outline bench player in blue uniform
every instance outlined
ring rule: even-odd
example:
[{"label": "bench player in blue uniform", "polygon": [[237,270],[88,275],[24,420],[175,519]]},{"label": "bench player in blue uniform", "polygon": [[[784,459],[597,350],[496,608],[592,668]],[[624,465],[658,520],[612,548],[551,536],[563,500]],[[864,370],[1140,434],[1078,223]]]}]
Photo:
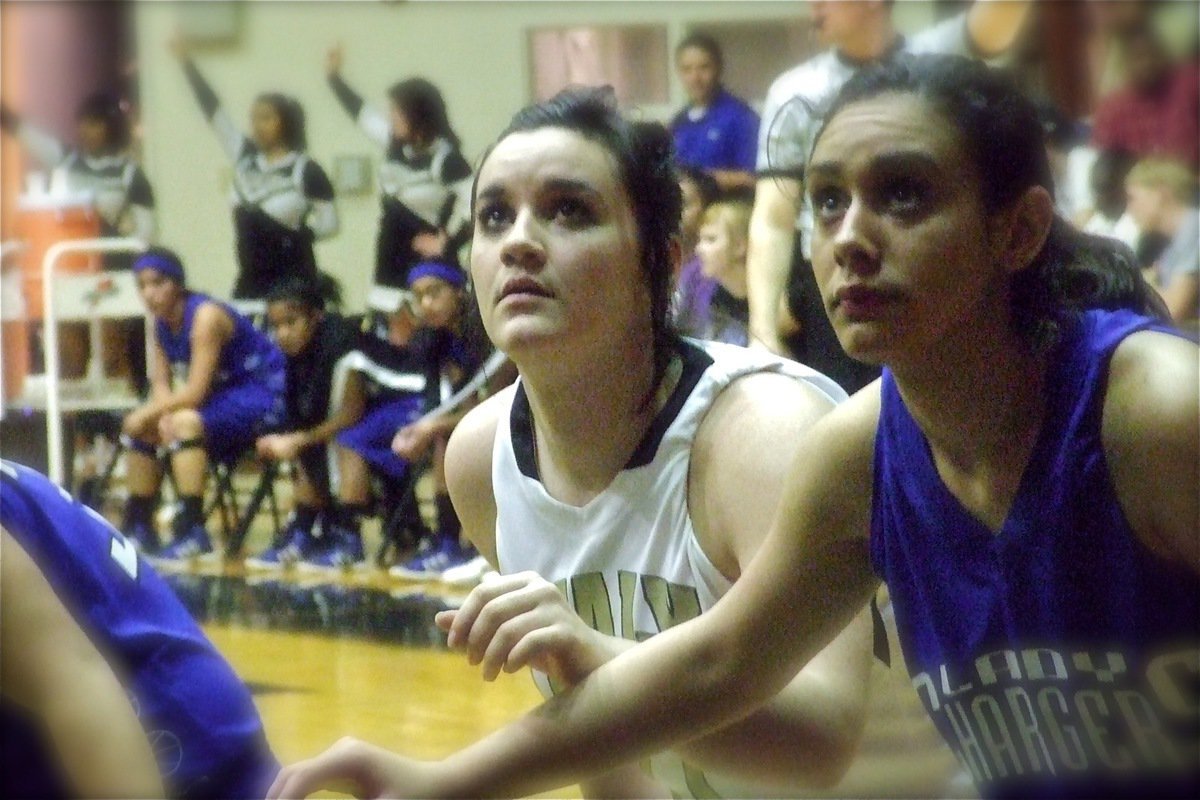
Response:
[{"label": "bench player in blue uniform", "polygon": [[0,460],[0,527],[2,531],[2,622],[0,726],[3,736],[1,794],[6,797],[123,797],[240,798],[261,797],[278,768],[250,694],[176,598],[170,587],[140,558],[131,543],[98,514],[73,499],[36,472],[11,462]]},{"label": "bench player in blue uniform", "polygon": [[[187,289],[184,269],[177,255],[165,248],[152,248],[136,257],[133,267],[144,302],[155,319],[150,399],[127,415],[121,426],[128,446],[128,483],[130,495],[126,510],[125,533],[144,550],[160,560],[188,560],[213,550],[203,522],[202,501],[208,461],[228,462],[253,445],[257,437],[282,422],[284,413],[285,362],[282,352],[260,329],[230,306],[207,295]],[[162,552],[151,520],[162,475],[156,453],[164,447],[170,454],[173,475],[181,507],[174,524],[175,538]]]}]

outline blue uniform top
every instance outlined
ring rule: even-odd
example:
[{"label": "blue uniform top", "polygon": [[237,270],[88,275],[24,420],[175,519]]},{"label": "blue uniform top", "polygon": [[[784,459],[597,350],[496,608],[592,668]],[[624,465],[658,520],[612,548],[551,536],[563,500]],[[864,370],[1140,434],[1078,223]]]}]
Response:
[{"label": "blue uniform top", "polygon": [[191,360],[191,332],[196,311],[203,303],[212,302],[221,307],[234,322],[233,336],[223,346],[209,394],[214,394],[223,389],[247,383],[258,383],[281,392],[285,383],[285,358],[273,341],[247,318],[227,304],[202,293],[189,291],[185,299],[183,323],[178,333],[173,332],[163,319],[156,319],[155,327],[157,339],[171,366],[172,373],[179,377],[185,376]]},{"label": "blue uniform top", "polygon": [[688,109],[681,110],[671,122],[677,161],[682,165],[702,169],[720,169],[754,171],[756,162],[759,118],[750,105],[721,88],[711,104],[697,120],[690,119]]},{"label": "blue uniform top", "polygon": [[1191,796],[1200,785],[1200,692],[1200,579],[1160,559],[1138,541],[1123,514],[1106,463],[1100,425],[1109,363],[1113,350],[1128,334],[1162,325],[1129,312],[1090,311],[1068,321],[1050,363],[1045,419],[1006,522],[995,535],[957,501],[939,478],[926,439],[904,405],[890,371],[883,372],[881,414],[875,446],[875,473],[870,548],[874,569],[888,583],[907,666],[927,711],[985,796]]},{"label": "blue uniform top", "polygon": [[[123,679],[156,753],[171,797],[262,798],[279,767],[270,751],[250,693],[207,639],[168,585],[139,558],[132,544],[95,512],[72,499],[38,473],[7,461],[0,461],[0,522],[39,567],[62,602],[97,647],[114,659],[114,671]],[[59,776],[27,716],[8,702],[1,702],[0,722],[4,735],[3,794],[7,797],[63,796]]]}]

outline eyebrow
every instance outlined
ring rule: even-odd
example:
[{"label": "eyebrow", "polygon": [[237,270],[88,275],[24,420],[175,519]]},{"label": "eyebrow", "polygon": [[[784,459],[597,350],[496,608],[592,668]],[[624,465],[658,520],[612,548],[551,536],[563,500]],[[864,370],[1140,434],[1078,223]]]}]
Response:
[{"label": "eyebrow", "polygon": [[[601,192],[590,183],[579,179],[563,178],[549,178],[539,190],[562,194],[579,194],[597,198],[602,197]],[[493,184],[477,191],[476,201],[491,201],[503,197],[507,192],[501,184]]]},{"label": "eyebrow", "polygon": [[[874,155],[868,163],[868,171],[919,171],[932,172],[940,169],[937,161],[926,152],[914,150],[901,150],[899,151],[887,151]],[[837,161],[820,161],[809,165],[806,178],[824,178],[828,179],[840,177],[843,172],[842,163]]]}]

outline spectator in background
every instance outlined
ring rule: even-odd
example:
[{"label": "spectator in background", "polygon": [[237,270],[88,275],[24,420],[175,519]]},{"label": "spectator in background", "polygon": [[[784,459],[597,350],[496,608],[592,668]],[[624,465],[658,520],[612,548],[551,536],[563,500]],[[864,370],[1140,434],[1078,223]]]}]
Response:
[{"label": "spectator in background", "polygon": [[674,323],[682,335],[699,337],[707,329],[709,309],[713,293],[718,284],[716,280],[705,275],[695,251],[700,226],[705,209],[717,197],[719,190],[717,183],[707,172],[691,167],[679,167],[679,183],[682,196],[682,208],[679,239],[681,250],[681,262],[672,306]]},{"label": "spectator in background", "polygon": [[738,189],[753,191],[754,181],[753,175],[759,120],[758,115],[742,100],[733,95],[722,86],[723,55],[715,39],[705,34],[695,33],[682,40],[676,48],[675,59],[677,74],[688,98],[688,105],[676,114],[670,125],[674,140],[677,161],[681,166],[705,170],[725,192]]},{"label": "spectator in background", "polygon": [[897,33],[891,19],[892,3],[885,0],[849,0],[845,2],[810,2],[813,29],[827,50],[783,74],[771,85],[764,104],[757,156],[757,180],[747,261],[751,339],[777,353],[787,353],[833,378],[851,393],[879,375],[878,367],[862,364],[848,357],[839,344],[822,305],[810,263],[812,209],[801,188],[821,105],[861,68],[901,52],[925,53],[934,52],[989,57],[1004,53],[1017,38],[1028,10],[1029,2],[975,2],[968,11],[908,38]]},{"label": "spectator in background", "polygon": [[410,78],[394,84],[387,90],[390,103],[388,116],[368,104],[343,80],[344,50],[340,44],[330,48],[325,59],[328,83],[343,108],[373,142],[383,149],[385,156],[378,173],[381,209],[376,246],[375,284],[396,288],[406,287],[409,268],[422,259],[445,258],[456,260],[458,249],[470,238],[468,200],[472,170],[461,152],[461,141],[450,125],[444,100],[438,88],[424,78]]},{"label": "spectator in background", "polygon": [[1091,205],[1090,193],[1087,177],[1096,153],[1085,146],[1086,134],[1081,124],[1070,118],[1049,101],[1036,103],[1043,131],[1045,147],[1054,180],[1056,208],[1065,219],[1074,220],[1079,219]]},{"label": "spectator in background", "polygon": [[1137,225],[1126,211],[1127,198],[1125,184],[1126,178],[1134,163],[1132,155],[1124,150],[1105,150],[1097,154],[1090,171],[1089,179],[1092,209],[1082,221],[1082,228],[1085,232],[1117,239],[1136,252],[1138,245],[1139,233]]},{"label": "spectator in background", "polygon": [[[118,97],[98,92],[84,99],[76,112],[78,149],[72,149],[55,137],[30,124],[6,106],[0,104],[0,128],[16,137],[26,152],[41,166],[63,176],[66,190],[73,196],[85,196],[91,200],[99,218],[99,235],[106,237],[129,236],[149,244],[154,241],[157,230],[154,195],[146,175],[130,153],[132,138],[129,119]],[[105,269],[127,269],[132,262],[133,254],[105,254],[103,262]]]},{"label": "spectator in background", "polygon": [[[27,154],[43,168],[52,171],[51,187],[61,182],[72,198],[86,197],[97,214],[100,237],[133,237],[149,245],[156,239],[157,227],[154,193],[144,172],[131,153],[132,135],[129,117],[117,96],[99,92],[84,99],[76,111],[76,148],[70,148],[57,138],[29,123],[5,105],[0,105],[0,128],[17,138]],[[105,319],[101,327],[101,355],[105,376],[128,377],[134,393],[142,398],[148,390],[145,341],[141,319]],[[119,422],[110,414],[86,411],[76,419],[76,454],[87,454],[78,459],[74,478],[83,498],[96,504],[91,488],[119,433]],[[87,357],[86,323],[68,323],[62,327],[60,340],[64,352],[63,367],[67,374],[81,373]],[[133,253],[108,253],[101,255],[104,270],[129,269]]]},{"label": "spectator in background", "polygon": [[1200,211],[1197,207],[1197,183],[1195,175],[1182,163],[1166,159],[1153,158],[1140,161],[1130,170],[1126,179],[1129,215],[1144,234],[1160,234],[1167,239],[1166,247],[1153,262],[1151,280],[1161,295],[1173,320],[1178,324],[1194,328],[1200,312]]},{"label": "spectator in background", "polygon": [[1194,171],[1200,166],[1200,62],[1193,56],[1180,63],[1173,63],[1156,31],[1147,23],[1125,32],[1122,39],[1126,55],[1127,82],[1124,87],[1102,98],[1097,105],[1093,117],[1092,144],[1098,149],[1122,148],[1139,158],[1155,156],[1180,160]]},{"label": "spectator in background", "polygon": [[312,242],[334,235],[340,229],[333,188],[324,170],[306,154],[305,114],[301,105],[294,98],[275,92],[258,95],[250,109],[251,136],[247,137],[239,130],[189,56],[187,43],[178,35],[171,41],[171,50],[181,66],[202,111],[234,167],[230,201],[233,211],[239,271],[232,294],[237,299],[264,300],[274,282],[291,274],[316,280],[318,270]]},{"label": "spectator in background", "polygon": [[699,338],[744,346],[748,345],[748,306],[746,300],[746,258],[751,202],[743,198],[716,199],[705,211],[696,248],[705,275],[719,284],[713,295],[707,328]]}]

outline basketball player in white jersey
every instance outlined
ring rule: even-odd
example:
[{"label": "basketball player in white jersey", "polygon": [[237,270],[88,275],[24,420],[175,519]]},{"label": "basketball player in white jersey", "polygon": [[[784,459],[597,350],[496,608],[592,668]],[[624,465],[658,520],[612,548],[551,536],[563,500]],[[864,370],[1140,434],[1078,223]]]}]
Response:
[{"label": "basketball player in white jersey", "polygon": [[[519,113],[482,163],[474,203],[473,279],[486,332],[520,369],[520,383],[483,403],[459,424],[447,454],[447,479],[466,534],[504,575],[475,589],[475,600],[488,599],[466,650],[476,664],[487,650],[486,677],[532,665],[544,694],[575,682],[635,643],[708,610],[728,589],[756,551],[779,498],[778,486],[808,427],[846,396],[833,381],[803,366],[744,348],[681,341],[666,326],[681,199],[671,163],[670,134],[660,126],[623,121],[603,90],[571,91]],[[836,784],[853,756],[862,724],[872,658],[870,614],[865,611],[763,711],[642,765],[626,766],[581,786],[586,796],[759,796],[821,791]]]}]

